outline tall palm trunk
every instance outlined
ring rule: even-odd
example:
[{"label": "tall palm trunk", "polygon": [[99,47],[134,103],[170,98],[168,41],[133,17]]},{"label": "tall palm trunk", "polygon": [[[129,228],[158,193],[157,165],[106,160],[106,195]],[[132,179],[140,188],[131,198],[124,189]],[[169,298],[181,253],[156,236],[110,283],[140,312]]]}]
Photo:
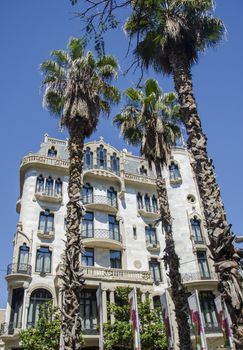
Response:
[{"label": "tall palm trunk", "polygon": [[223,203],[221,199],[219,187],[216,180],[213,164],[207,153],[207,139],[202,130],[200,119],[197,110],[196,102],[193,93],[192,79],[190,69],[186,58],[181,54],[171,54],[170,60],[173,70],[173,74],[176,90],[178,94],[181,107],[181,111],[189,138],[188,141],[188,149],[192,153],[194,160],[192,164],[195,173],[204,210],[204,214],[207,226],[208,234],[210,242],[210,250],[215,263],[216,270],[219,274],[220,279],[218,288],[224,298],[229,309],[233,324],[233,331],[236,339],[236,343],[243,345],[243,296],[242,292],[243,280],[239,272],[240,266],[239,264],[240,258],[233,244],[234,237],[231,232],[231,226],[227,222]]},{"label": "tall palm trunk", "polygon": [[80,232],[80,226],[82,215],[82,207],[80,204],[80,195],[82,187],[82,183],[81,179],[83,154],[84,138],[77,125],[69,126],[69,131],[70,137],[68,145],[70,163],[69,170],[69,180],[68,191],[69,201],[67,205],[66,245],[65,252],[64,265],[62,273],[63,285],[63,314],[62,329],[64,337],[65,350],[81,350],[81,344],[80,339],[81,333],[80,306],[80,299],[81,289],[84,282],[82,279],[82,272],[80,269],[80,257],[83,249]]},{"label": "tall palm trunk", "polygon": [[171,286],[172,298],[175,308],[175,313],[178,329],[180,348],[180,350],[192,350],[191,340],[190,335],[190,329],[188,320],[187,305],[187,300],[186,291],[184,285],[182,284],[180,272],[179,271],[180,267],[179,258],[175,250],[175,246],[173,237],[172,226],[172,218],[170,212],[167,192],[165,180],[161,177],[160,167],[157,167],[156,172],[157,177],[156,182],[156,186],[158,197],[160,214],[165,235],[165,253],[164,258],[165,268],[169,267],[168,271],[168,275],[170,279]]}]

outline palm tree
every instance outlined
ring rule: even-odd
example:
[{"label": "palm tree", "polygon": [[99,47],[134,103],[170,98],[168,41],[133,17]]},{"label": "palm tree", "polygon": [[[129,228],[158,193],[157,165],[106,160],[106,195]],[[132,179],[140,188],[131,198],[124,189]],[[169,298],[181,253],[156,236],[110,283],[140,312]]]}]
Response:
[{"label": "palm tree", "polygon": [[69,170],[69,176],[67,214],[65,255],[62,273],[63,285],[63,317],[62,328],[64,336],[65,350],[79,350],[81,346],[80,293],[84,282],[80,265],[80,256],[83,250],[83,246],[79,232],[83,209],[80,196],[82,185],[81,181],[84,139],[90,136],[96,128],[100,112],[109,113],[111,103],[117,103],[120,97],[118,89],[110,84],[110,80],[117,75],[118,63],[111,55],[96,59],[90,51],[85,54],[82,40],[75,38],[71,38],[68,44],[67,51],[58,50],[51,52],[51,59],[43,62],[40,67],[43,74],[43,86],[45,87],[44,104],[52,114],[61,118],[61,126],[66,127],[70,137],[68,143],[70,165]]},{"label": "palm tree", "polygon": [[232,318],[234,335],[238,344],[243,344],[243,295],[241,291],[243,281],[240,272],[240,257],[232,242],[234,238],[231,232],[231,226],[227,222],[223,203],[220,194],[220,190],[216,180],[213,164],[207,153],[207,139],[203,132],[193,91],[191,66],[198,61],[199,53],[208,47],[217,45],[224,33],[224,26],[222,21],[212,16],[213,0],[136,0],[133,4],[133,11],[126,23],[125,28],[131,37],[135,36],[137,40],[135,54],[145,68],[152,66],[156,71],[173,76],[175,87],[181,107],[181,113],[188,135],[188,149],[192,154],[194,160],[192,164],[196,177],[203,205],[205,218],[210,242],[210,250],[215,263],[216,270],[219,274],[219,281],[218,288],[226,302]]},{"label": "palm tree", "polygon": [[174,93],[163,94],[156,80],[149,79],[145,82],[144,91],[140,89],[129,88],[125,91],[125,95],[129,101],[120,114],[115,116],[113,121],[120,129],[124,139],[133,145],[140,146],[141,153],[148,162],[150,169],[154,163],[156,174],[156,187],[159,201],[160,217],[165,235],[165,239],[166,245],[164,259],[166,270],[168,266],[168,274],[171,285],[172,297],[175,307],[175,312],[178,328],[179,338],[181,349],[188,350],[192,349],[190,338],[190,330],[188,320],[188,315],[185,309],[187,302],[186,292],[181,280],[179,259],[175,249],[172,228],[172,219],[169,206],[165,180],[162,176],[162,168],[167,165],[171,152],[171,148],[180,134],[180,130],[177,125],[179,113],[179,107]]}]

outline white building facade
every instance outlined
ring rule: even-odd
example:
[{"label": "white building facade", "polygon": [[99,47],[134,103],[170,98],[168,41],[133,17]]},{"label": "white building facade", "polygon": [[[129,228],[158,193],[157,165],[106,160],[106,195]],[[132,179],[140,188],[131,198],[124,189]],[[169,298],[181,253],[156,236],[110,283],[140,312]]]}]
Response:
[{"label": "white building facade", "polygon": [[[165,245],[161,223],[154,224],[159,217],[154,172],[149,170],[146,162],[143,158],[135,156],[125,150],[120,151],[105,143],[101,137],[98,141],[90,142],[85,145],[82,200],[87,210],[81,226],[80,231],[85,247],[85,254],[79,259],[84,272],[85,283],[80,302],[80,307],[85,343],[84,348],[91,350],[98,349],[97,311],[96,290],[101,282],[102,291],[104,323],[108,320],[107,303],[116,301],[116,287],[127,286],[139,288],[144,299],[149,297],[151,308],[158,306],[160,295],[167,289],[170,294],[170,288],[162,259]],[[67,142],[46,135],[38,153],[30,153],[22,159],[20,167],[20,196],[15,207],[19,215],[15,237],[12,263],[7,268],[8,297],[5,320],[1,328],[0,350],[20,349],[18,330],[33,326],[38,320],[39,305],[52,298],[55,305],[60,305],[60,281],[58,276],[64,248],[68,177],[68,161]],[[213,350],[223,343],[214,305],[214,299],[217,295],[217,279],[207,247],[208,238],[203,222],[203,216],[198,191],[190,164],[190,155],[184,147],[178,147],[173,150],[170,164],[163,174],[166,179],[170,207],[173,220],[173,230],[176,250],[180,258],[182,279],[189,293],[198,289],[208,345],[208,349]],[[170,298],[170,310],[175,338],[175,350],[178,337],[173,310],[174,306]],[[112,323],[115,318],[111,315]]]}]

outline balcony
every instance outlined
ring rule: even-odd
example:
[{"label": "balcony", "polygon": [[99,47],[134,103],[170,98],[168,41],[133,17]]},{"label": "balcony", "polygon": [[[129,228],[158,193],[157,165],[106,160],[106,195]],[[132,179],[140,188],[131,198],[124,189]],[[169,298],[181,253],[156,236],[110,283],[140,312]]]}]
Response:
[{"label": "balcony", "polygon": [[195,272],[196,273],[183,273],[181,274],[182,280],[183,283],[188,286],[198,285],[205,285],[210,286],[210,285],[214,286],[217,285],[218,281],[218,278],[216,273],[214,272],[209,272],[211,273],[207,276],[203,276],[199,273]]},{"label": "balcony", "polygon": [[173,185],[180,185],[182,183],[182,179],[181,176],[170,176],[170,184]]},{"label": "balcony", "polygon": [[120,175],[120,172],[112,171],[112,169],[107,167],[108,168],[99,168],[96,166],[95,166],[88,168],[84,168],[84,174],[83,172],[84,179],[86,175],[96,178],[104,177],[104,178],[110,182],[113,182],[119,185],[121,189],[124,187],[123,180]]},{"label": "balcony", "polygon": [[16,322],[12,322],[8,323],[5,322],[0,325],[0,336],[13,335],[17,333],[21,330],[22,326],[22,323],[20,322],[16,324]]},{"label": "balcony", "polygon": [[97,195],[93,195],[89,196],[85,196],[84,198],[82,198],[83,203],[87,209],[90,209],[99,210],[111,213],[117,213],[118,209],[118,205],[117,198],[108,198],[107,196]]},{"label": "balcony", "polygon": [[5,279],[6,277],[7,282],[13,286],[22,286],[22,284],[26,281],[30,281],[31,279],[31,273],[32,269],[31,265],[27,264],[23,264],[21,263],[19,264],[15,263],[13,264],[9,264],[7,267],[7,273]]},{"label": "balcony", "polygon": [[37,236],[41,239],[49,240],[53,240],[55,236],[55,232],[54,230],[50,231],[48,231],[38,230],[37,232]]},{"label": "balcony", "polygon": [[55,191],[38,191],[35,193],[35,197],[37,200],[44,201],[50,203],[61,203],[62,201],[62,194],[60,193],[55,193]]},{"label": "balcony", "polygon": [[119,249],[119,250],[123,248],[121,235],[119,233],[115,233],[106,229],[95,229],[91,230],[82,230],[81,233],[81,237],[84,241],[84,245],[87,247],[99,247],[111,249]]},{"label": "balcony", "polygon": [[158,219],[160,216],[160,212],[159,214],[158,208],[151,206],[146,206],[138,208],[138,211],[139,215],[144,217]]},{"label": "balcony", "polygon": [[159,242],[153,242],[155,243],[147,242],[146,243],[146,247],[149,251],[153,252],[157,252],[160,251],[160,246]]},{"label": "balcony", "polygon": [[89,279],[101,281],[112,281],[127,282],[134,283],[149,284],[153,285],[153,279],[152,281],[151,272],[147,271],[126,270],[122,269],[107,268],[88,266],[83,266],[85,267],[82,267],[84,273],[83,275],[85,279]]}]

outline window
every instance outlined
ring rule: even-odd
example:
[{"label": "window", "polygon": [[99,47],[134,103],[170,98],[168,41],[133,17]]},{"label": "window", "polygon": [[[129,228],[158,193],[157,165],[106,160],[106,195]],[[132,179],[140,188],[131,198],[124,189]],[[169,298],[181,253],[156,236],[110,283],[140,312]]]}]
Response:
[{"label": "window", "polygon": [[58,178],[55,182],[55,196],[61,196],[62,194],[62,182],[60,178]]},{"label": "window", "polygon": [[90,248],[86,248],[84,253],[82,255],[82,266],[94,266],[94,249]]},{"label": "window", "polygon": [[44,305],[51,300],[52,300],[52,296],[50,292],[45,289],[38,289],[34,291],[33,291],[30,298],[30,303],[28,312],[28,316],[27,327],[31,327],[35,325],[39,318],[40,312],[40,306],[43,305]]},{"label": "window", "polygon": [[37,177],[36,190],[38,192],[43,192],[44,190],[44,179],[42,175],[40,175]]},{"label": "window", "polygon": [[92,153],[89,147],[87,147],[85,151],[84,149],[84,167],[85,169],[89,169],[93,168],[93,151]]},{"label": "window", "polygon": [[9,324],[8,331],[9,334],[13,334],[15,328],[21,328],[22,326],[22,320],[23,304],[24,292],[24,288],[16,288],[18,289],[13,289],[11,307],[10,320]]},{"label": "window", "polygon": [[88,183],[86,183],[83,187],[81,197],[82,195],[82,200],[84,204],[91,203],[93,202],[93,187]]},{"label": "window", "polygon": [[82,236],[87,238],[91,238],[94,237],[94,224],[93,226],[94,217],[92,212],[86,212],[86,213],[82,220]]},{"label": "window", "polygon": [[114,152],[110,159],[111,161],[111,171],[117,174],[119,173],[119,158],[117,158],[117,156]]},{"label": "window", "polygon": [[48,211],[50,210],[45,210],[45,212],[41,212],[40,214],[39,223],[38,229],[44,233],[44,234],[48,234],[54,231],[54,214],[52,214]]},{"label": "window", "polygon": [[18,267],[18,272],[27,272],[28,268],[29,250],[29,246],[28,248],[25,242],[22,246],[20,246],[19,250]]},{"label": "window", "polygon": [[136,241],[137,237],[137,231],[136,226],[133,226],[133,237]]},{"label": "window", "polygon": [[97,322],[97,307],[96,294],[96,290],[83,290],[81,292],[80,309],[80,313],[82,325],[82,329],[89,330],[96,330]]},{"label": "window", "polygon": [[158,211],[158,203],[157,199],[153,194],[152,201],[152,211],[155,213],[159,212]]},{"label": "window", "polygon": [[52,146],[48,151],[48,157],[56,157],[57,155],[57,151],[56,151],[54,146]]},{"label": "window", "polygon": [[109,235],[110,239],[111,239],[115,240],[120,241],[120,235],[119,222],[117,221],[115,216],[111,215],[109,215]]},{"label": "window", "polygon": [[149,225],[148,227],[145,227],[146,243],[149,244],[155,245],[157,244],[156,229]]},{"label": "window", "polygon": [[108,204],[114,207],[117,207],[117,193],[114,189],[113,187],[109,187],[111,188],[107,190],[107,192]]},{"label": "window", "polygon": [[197,251],[197,257],[199,266],[200,274],[201,278],[210,278],[210,273],[207,260],[206,252],[204,251]]},{"label": "window", "polygon": [[139,171],[140,173],[140,175],[147,176],[147,169],[142,165]]},{"label": "window", "polygon": [[50,176],[46,179],[45,190],[45,194],[49,196],[52,196],[53,194],[53,180],[51,176]]},{"label": "window", "polygon": [[143,209],[143,203],[142,194],[141,196],[140,192],[138,192],[137,197],[137,201],[138,209]]},{"label": "window", "polygon": [[121,268],[121,253],[122,252],[118,251],[111,250],[110,253],[110,267],[113,268]]},{"label": "window", "polygon": [[203,236],[202,234],[200,221],[195,217],[190,221],[191,223],[191,227],[194,238],[194,242],[197,243],[204,243]]},{"label": "window", "polygon": [[169,167],[170,176],[170,180],[177,180],[181,178],[181,175],[177,164],[173,163],[171,163],[171,165]]},{"label": "window", "polygon": [[206,332],[215,331],[215,327],[217,329],[219,326],[217,318],[215,305],[214,300],[215,297],[212,292],[206,291],[204,291],[199,293],[199,297],[201,309],[202,314]]},{"label": "window", "polygon": [[102,145],[98,148],[97,149],[97,167],[102,169],[106,169],[107,167],[107,153],[103,146]]},{"label": "window", "polygon": [[48,247],[41,247],[37,250],[36,257],[36,265],[35,270],[36,272],[45,273],[50,273],[51,271],[51,263],[52,253],[49,249]]},{"label": "window", "polygon": [[149,198],[148,194],[145,194],[144,198],[145,208],[147,212],[151,212],[150,197]]},{"label": "window", "polygon": [[151,273],[153,279],[156,284],[156,282],[158,283],[162,281],[161,274],[160,266],[160,262],[156,259],[154,258],[153,257],[149,263],[149,269]]}]

